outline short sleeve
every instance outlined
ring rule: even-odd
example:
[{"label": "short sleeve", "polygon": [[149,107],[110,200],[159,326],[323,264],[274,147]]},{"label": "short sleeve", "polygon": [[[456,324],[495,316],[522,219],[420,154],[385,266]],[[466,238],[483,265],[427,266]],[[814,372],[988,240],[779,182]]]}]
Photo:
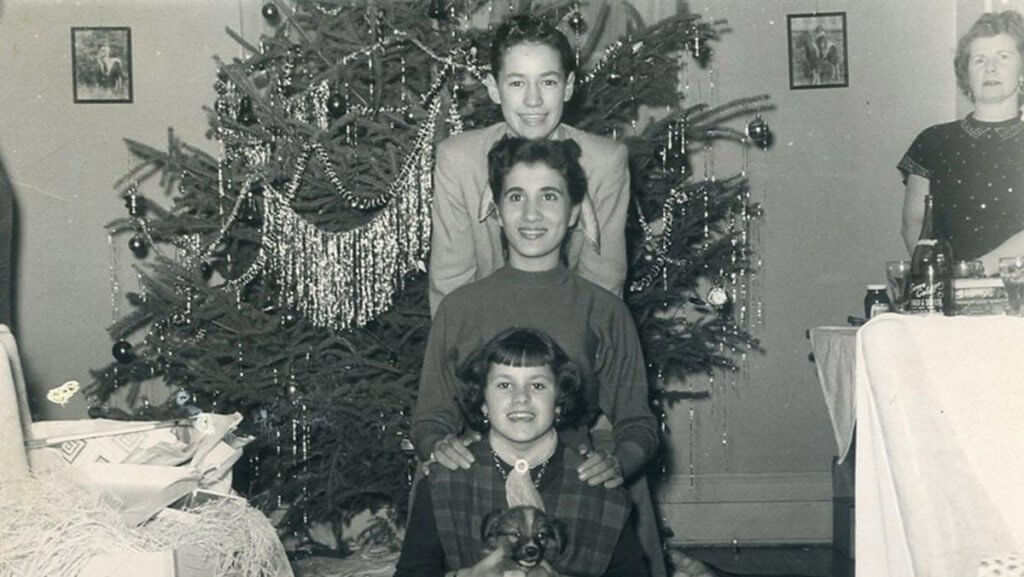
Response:
[{"label": "short sleeve", "polygon": [[935,160],[935,148],[936,136],[934,127],[925,130],[917,136],[898,163],[897,168],[902,173],[904,183],[909,175],[914,174],[930,180]]}]

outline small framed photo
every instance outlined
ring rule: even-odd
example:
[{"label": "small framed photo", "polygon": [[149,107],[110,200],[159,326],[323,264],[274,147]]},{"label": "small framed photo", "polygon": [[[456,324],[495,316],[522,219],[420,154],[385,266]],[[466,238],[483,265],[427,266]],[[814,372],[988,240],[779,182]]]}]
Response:
[{"label": "small framed photo", "polygon": [[823,12],[807,14],[792,14],[787,16],[790,89],[805,89],[843,87],[849,86],[846,16],[845,12]]},{"label": "small framed photo", "polygon": [[74,103],[131,103],[133,98],[132,54],[131,49],[131,31],[129,27],[71,27],[71,38]]}]

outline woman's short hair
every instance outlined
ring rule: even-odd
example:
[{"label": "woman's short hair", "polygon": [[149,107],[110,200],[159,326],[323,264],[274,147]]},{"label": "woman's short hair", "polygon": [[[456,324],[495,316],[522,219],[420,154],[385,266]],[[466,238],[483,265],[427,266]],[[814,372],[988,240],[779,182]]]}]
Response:
[{"label": "woman's short hair", "polygon": [[483,432],[488,428],[482,411],[488,374],[493,363],[516,367],[549,367],[554,375],[558,390],[556,407],[560,409],[556,427],[560,428],[577,424],[588,412],[584,391],[584,385],[579,367],[550,336],[539,330],[527,328],[510,328],[501,332],[467,358],[457,369],[456,374],[460,382],[460,389],[457,400],[468,425],[475,430]]},{"label": "woman's short hair", "polygon": [[1018,12],[1014,10],[1008,10],[998,13],[984,13],[959,40],[954,61],[954,67],[958,86],[965,96],[972,99],[968,69],[969,65],[971,43],[976,39],[996,36],[1000,34],[1006,34],[1012,37],[1015,41],[1018,52],[1024,57],[1024,17]]},{"label": "woman's short hair", "polygon": [[506,136],[496,143],[488,153],[489,184],[491,188],[495,205],[499,206],[505,177],[517,164],[534,164],[541,163],[560,173],[566,181],[568,195],[573,206],[579,205],[584,199],[587,189],[587,181],[586,176],[579,162],[581,151],[580,146],[573,140],[551,140],[547,139],[535,140]]},{"label": "woman's short hair", "polygon": [[498,27],[491,43],[489,55],[492,76],[497,79],[503,64],[503,59],[507,51],[513,47],[522,44],[540,44],[548,46],[558,51],[565,78],[576,69],[576,56],[566,36],[551,24],[546,21],[531,15],[517,15],[509,18]]}]

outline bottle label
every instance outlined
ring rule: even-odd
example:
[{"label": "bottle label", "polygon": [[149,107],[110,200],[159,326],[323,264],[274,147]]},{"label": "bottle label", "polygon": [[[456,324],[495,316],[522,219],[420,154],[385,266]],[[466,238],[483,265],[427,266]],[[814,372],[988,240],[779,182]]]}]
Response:
[{"label": "bottle label", "polygon": [[890,312],[890,308],[888,304],[883,302],[878,302],[871,305],[870,311],[869,318],[872,318],[880,314]]},{"label": "bottle label", "polygon": [[910,312],[942,312],[946,288],[945,281],[926,281],[911,284],[909,288],[907,310]]}]

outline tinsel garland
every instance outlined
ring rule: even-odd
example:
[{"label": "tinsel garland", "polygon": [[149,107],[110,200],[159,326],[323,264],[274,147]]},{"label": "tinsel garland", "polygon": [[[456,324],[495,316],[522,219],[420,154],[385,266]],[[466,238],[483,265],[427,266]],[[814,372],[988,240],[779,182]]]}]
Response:
[{"label": "tinsel garland", "polygon": [[283,192],[265,183],[261,257],[268,273],[280,286],[279,304],[298,310],[315,326],[343,329],[364,324],[391,306],[395,294],[403,289],[405,275],[422,267],[429,248],[434,133],[441,108],[440,99],[435,99],[401,171],[389,193],[390,201],[365,225],[342,232],[329,232],[307,221],[291,207],[310,156],[314,152],[333,182],[337,179],[328,165],[329,159],[318,144],[309,144],[296,163],[293,178]]}]

